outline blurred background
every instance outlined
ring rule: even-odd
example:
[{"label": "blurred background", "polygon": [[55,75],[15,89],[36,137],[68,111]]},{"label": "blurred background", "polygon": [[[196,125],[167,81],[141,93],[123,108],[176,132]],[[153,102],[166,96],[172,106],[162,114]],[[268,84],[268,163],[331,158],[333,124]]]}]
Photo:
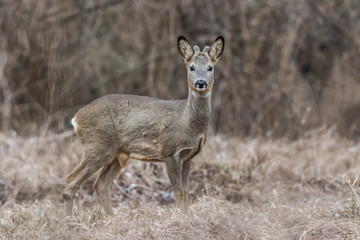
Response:
[{"label": "blurred background", "polygon": [[100,1],[88,0],[1,0],[0,5],[0,127],[2,131],[14,130],[25,135],[37,133],[41,129],[50,129],[56,132],[61,132],[70,128],[69,120],[78,109],[98,97],[112,93],[123,93],[144,95],[165,99],[187,98],[186,70],[177,49],[176,40],[179,35],[185,35],[189,41],[202,47],[210,44],[217,36],[223,35],[226,41],[224,53],[215,70],[215,85],[213,91],[211,133],[245,136],[259,136],[296,138],[310,129],[325,126],[334,127],[339,134],[356,140],[360,135],[360,0],[245,0],[185,1],[107,0]]}]

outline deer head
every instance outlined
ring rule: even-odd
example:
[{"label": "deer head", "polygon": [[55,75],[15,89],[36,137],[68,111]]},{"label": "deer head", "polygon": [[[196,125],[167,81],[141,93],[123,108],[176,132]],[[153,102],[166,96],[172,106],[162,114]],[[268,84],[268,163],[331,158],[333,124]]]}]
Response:
[{"label": "deer head", "polygon": [[179,35],[178,42],[178,48],[179,52],[184,59],[187,67],[187,73],[188,85],[190,90],[193,94],[203,96],[207,93],[211,92],[213,86],[214,78],[214,67],[216,64],[224,49],[224,38],[220,36],[212,43],[210,47],[206,46],[201,52],[199,47],[195,45],[194,48],[191,44],[185,37]]}]

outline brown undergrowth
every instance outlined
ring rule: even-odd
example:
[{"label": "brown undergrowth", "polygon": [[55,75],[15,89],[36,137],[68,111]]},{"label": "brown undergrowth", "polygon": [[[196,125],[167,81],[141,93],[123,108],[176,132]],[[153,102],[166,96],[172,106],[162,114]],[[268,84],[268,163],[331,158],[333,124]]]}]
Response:
[{"label": "brown undergrowth", "polygon": [[2,0],[0,6],[0,130],[5,131],[14,129],[22,134],[36,134],[39,126],[48,125],[55,131],[60,132],[70,127],[70,120],[78,109],[98,97],[113,93],[121,93],[142,95],[164,99],[179,99],[187,97],[186,71],[176,46],[177,36],[182,35],[202,48],[221,34],[225,39],[225,50],[215,70],[214,90],[212,96],[212,119],[210,129],[217,133],[235,134],[243,136],[300,137],[302,132],[327,124],[331,126],[336,125],[339,134],[360,140],[360,67],[360,40],[359,15],[360,1],[356,0],[260,0],[174,1],[92,0],[79,3],[79,0]]},{"label": "brown undergrowth", "polygon": [[[85,182],[77,194],[75,205],[75,216],[70,219],[64,219],[62,210],[63,206],[61,195],[66,174],[78,163],[81,153],[80,145],[71,132],[58,135],[48,133],[32,138],[22,138],[15,134],[0,135],[1,146],[0,157],[0,239],[199,239],[353,239],[360,238],[360,226],[357,179],[360,168],[360,144],[338,136],[331,131],[321,129],[305,135],[297,141],[275,140],[260,138],[249,139],[214,136],[210,137],[203,151],[193,162],[190,174],[191,192],[190,196],[192,203],[189,216],[185,216],[175,210],[171,188],[164,165],[131,161],[114,182],[111,188],[111,199],[115,212],[115,218],[105,216],[91,187],[95,176]],[[353,190],[347,182],[348,178]]]}]

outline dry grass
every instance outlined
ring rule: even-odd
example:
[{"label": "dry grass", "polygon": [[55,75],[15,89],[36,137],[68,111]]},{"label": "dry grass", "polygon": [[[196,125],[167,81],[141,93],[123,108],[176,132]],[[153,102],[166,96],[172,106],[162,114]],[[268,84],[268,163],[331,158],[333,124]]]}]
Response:
[{"label": "dry grass", "polygon": [[[61,194],[66,174],[76,165],[81,154],[78,141],[73,137],[71,132],[61,135],[47,134],[34,138],[22,138],[15,135],[1,135],[0,168],[0,198],[3,204],[0,210],[0,239],[204,239],[353,239],[360,238],[360,225],[357,180],[360,169],[360,145],[337,136],[330,131],[321,129],[293,142],[281,140],[225,138],[221,136],[211,137],[201,155],[194,161],[191,172],[191,198],[193,202],[189,216],[185,216],[175,210],[169,182],[163,165],[133,161],[118,177],[111,188],[111,198],[115,209],[115,218],[109,218],[104,215],[91,188],[93,178],[84,183],[75,202],[75,216],[71,219],[63,219]],[[350,180],[351,188],[346,181],[347,176]]]}]

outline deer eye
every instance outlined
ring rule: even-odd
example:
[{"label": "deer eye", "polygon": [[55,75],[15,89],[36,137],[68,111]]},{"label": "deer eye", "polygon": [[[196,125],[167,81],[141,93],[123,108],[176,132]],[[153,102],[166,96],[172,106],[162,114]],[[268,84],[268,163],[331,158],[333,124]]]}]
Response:
[{"label": "deer eye", "polygon": [[209,65],[208,70],[210,73],[213,69],[213,67],[211,66],[210,67]]},{"label": "deer eye", "polygon": [[190,68],[190,71],[195,71],[195,67],[194,66],[190,66],[189,70]]}]

